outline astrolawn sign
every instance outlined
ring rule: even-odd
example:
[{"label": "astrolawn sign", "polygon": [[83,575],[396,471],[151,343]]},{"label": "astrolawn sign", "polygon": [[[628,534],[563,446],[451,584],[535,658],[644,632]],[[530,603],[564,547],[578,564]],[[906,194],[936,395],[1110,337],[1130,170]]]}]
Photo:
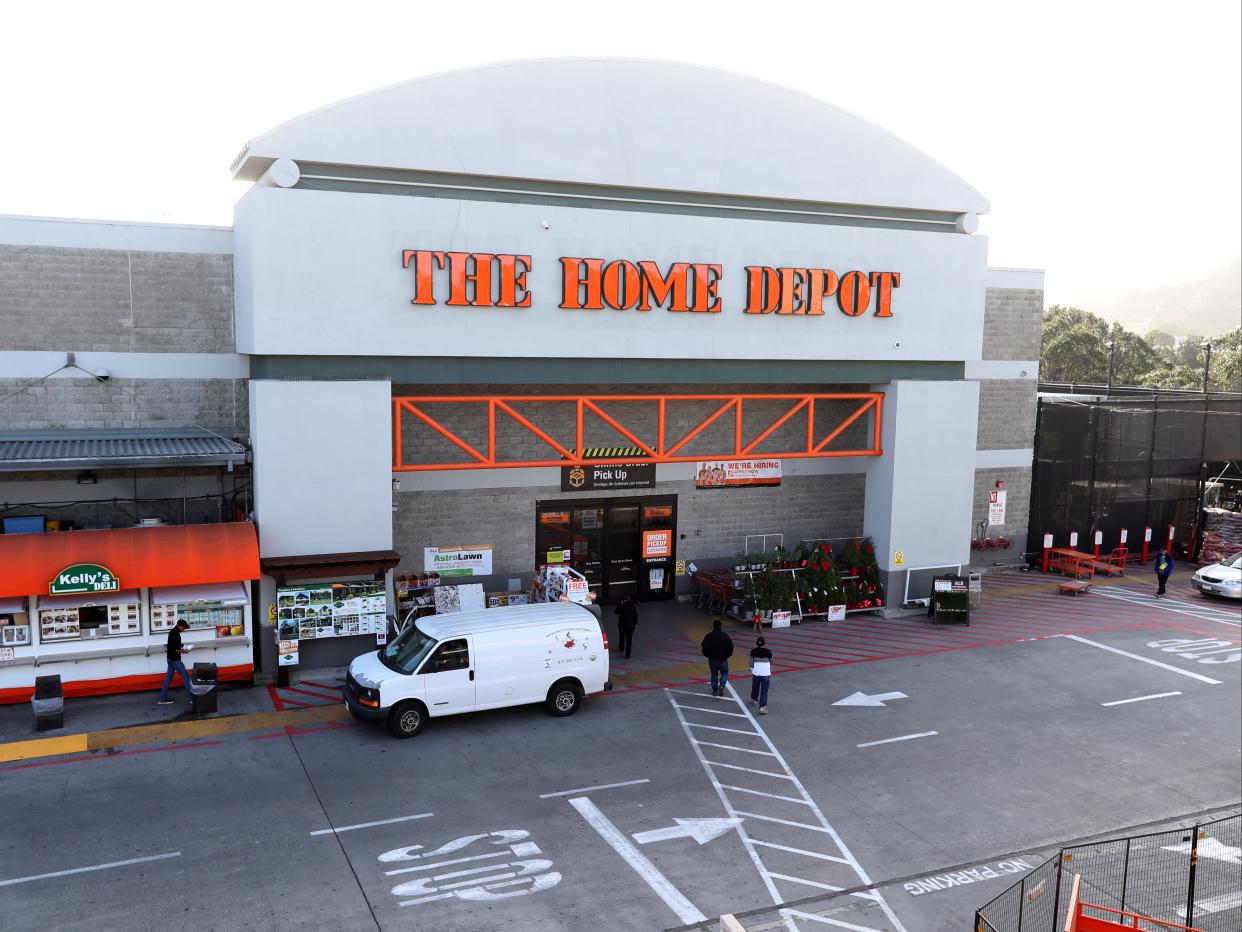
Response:
[{"label": "astrolawn sign", "polygon": [[60,595],[119,591],[120,585],[119,578],[106,568],[96,564],[76,564],[65,568],[52,579],[49,585],[49,594]]}]

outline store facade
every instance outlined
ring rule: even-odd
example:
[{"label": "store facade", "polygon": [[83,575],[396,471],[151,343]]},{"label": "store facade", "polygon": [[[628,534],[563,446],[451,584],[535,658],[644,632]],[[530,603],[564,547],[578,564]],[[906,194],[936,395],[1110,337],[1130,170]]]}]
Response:
[{"label": "store facade", "polygon": [[[814,98],[740,75],[674,63],[577,59],[518,62],[436,75],[353,98],[297,118],[247,143],[232,166],[245,191],[231,231],[74,231],[0,222],[0,246],[89,253],[92,240],[194,252],[204,241],[232,256],[229,357],[244,366],[242,424],[249,440],[261,566],[256,591],[262,671],[275,670],[296,628],[300,665],[336,664],[375,642],[376,582],[384,584],[388,614],[418,603],[429,575],[480,584],[492,599],[527,593],[539,567],[568,562],[601,598],[668,599],[690,588],[689,567],[727,567],[747,548],[869,536],[889,588],[902,589],[910,569],[966,565],[981,514],[995,518],[991,533],[1025,536],[1043,274],[987,268],[987,240],[974,232],[988,201],[939,163],[877,127]],[[1006,484],[1008,513],[987,507],[997,480]],[[225,379],[221,358],[208,378]]]}]

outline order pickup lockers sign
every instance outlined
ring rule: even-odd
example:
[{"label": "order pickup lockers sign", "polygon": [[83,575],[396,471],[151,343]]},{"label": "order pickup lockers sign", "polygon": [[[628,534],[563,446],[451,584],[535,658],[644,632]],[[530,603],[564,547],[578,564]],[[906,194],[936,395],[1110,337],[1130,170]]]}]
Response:
[{"label": "order pickup lockers sign", "polygon": [[941,575],[933,578],[933,590],[934,624],[958,624],[969,625],[969,582],[967,578],[959,575]]}]

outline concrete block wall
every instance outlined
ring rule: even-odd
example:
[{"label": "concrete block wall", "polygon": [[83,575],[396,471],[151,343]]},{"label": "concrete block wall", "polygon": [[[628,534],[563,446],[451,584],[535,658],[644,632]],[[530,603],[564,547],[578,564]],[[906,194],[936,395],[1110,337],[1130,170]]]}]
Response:
[{"label": "concrete block wall", "polygon": [[233,259],[231,255],[72,248],[65,247],[0,245],[0,350],[33,350],[231,353],[235,351],[233,328]]},{"label": "concrete block wall", "polygon": [[741,551],[747,534],[783,533],[788,547],[805,538],[858,536],[862,534],[866,476],[856,473],[785,477],[781,486],[700,490],[689,480],[659,482],[652,489],[607,493],[563,493],[555,485],[520,488],[403,492],[395,494],[393,546],[403,557],[397,573],[422,572],[424,547],[490,544],[493,548],[493,577],[477,581],[502,586],[509,577],[521,577],[525,586],[534,567],[536,502],[541,501],[676,494],[678,499],[676,558],[713,566],[731,563],[732,556]]},{"label": "concrete block wall", "polygon": [[977,562],[986,562],[990,559],[1015,559],[1026,546],[1030,504],[1032,470],[1028,467],[1000,467],[996,468],[980,468],[975,471],[972,521],[975,528],[988,516],[989,493],[994,490],[996,481],[1002,481],[1007,492],[1006,503],[1006,519],[1004,524],[987,526],[984,535],[995,540],[998,536],[1014,539],[1015,543],[1013,551],[1002,551],[990,558],[986,553],[973,552],[973,559]]},{"label": "concrete block wall", "polygon": [[[7,399],[0,409],[0,430],[104,429],[185,427],[195,424],[230,435],[245,437],[249,434],[248,381],[232,379],[112,379],[105,384],[86,377],[80,379],[52,379],[33,385]],[[0,397],[30,384],[28,379],[0,379]]]},{"label": "concrete block wall", "polygon": [[982,359],[987,360],[1036,360],[1040,357],[1043,305],[1043,290],[1032,288],[1006,288],[988,287],[986,292]]},{"label": "concrete block wall", "polygon": [[1036,418],[1037,382],[1029,379],[987,380],[980,380],[979,414],[977,450],[1007,450],[1030,449],[1033,445]]},{"label": "concrete block wall", "polygon": [[979,378],[980,390],[976,446],[978,463],[975,473],[971,537],[979,535],[979,524],[988,514],[988,495],[997,480],[1004,481],[1007,494],[1005,524],[985,528],[984,536],[1014,538],[1017,542],[1013,551],[988,552],[972,551],[972,560],[977,564],[1017,560],[1027,538],[1038,389],[1038,362],[1041,352],[1044,293],[1042,272],[1017,269],[989,269],[985,299],[984,331],[980,367],[984,375],[1025,373],[1025,377]]}]

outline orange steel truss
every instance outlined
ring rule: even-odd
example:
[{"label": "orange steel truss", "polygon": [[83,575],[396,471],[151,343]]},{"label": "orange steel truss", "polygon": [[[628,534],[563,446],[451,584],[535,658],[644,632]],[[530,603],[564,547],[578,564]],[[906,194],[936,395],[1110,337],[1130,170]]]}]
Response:
[{"label": "orange steel truss", "polygon": [[[881,456],[882,393],[817,394],[539,395],[491,396],[397,396],[393,398],[394,471],[413,471],[687,462],[760,458],[784,459],[867,456]],[[468,459],[456,462],[406,463],[403,459],[403,427],[406,420],[434,432],[458,447]],[[506,418],[547,445],[556,457],[541,459],[502,459],[496,447],[497,418]],[[427,411],[442,405],[486,408],[486,445],[471,444]],[[587,449],[583,421],[588,415],[597,417],[641,452],[612,457],[580,456]],[[554,406],[556,418],[573,418],[576,439],[572,446],[565,446],[518,411],[515,406],[533,403]],[[626,427],[622,417],[606,412],[602,406],[618,402],[643,403],[656,406],[657,425],[655,438],[641,439],[638,428]],[[670,436],[666,428],[670,406],[685,402],[718,402],[715,410],[682,436]],[[731,415],[734,422],[732,447],[686,456],[682,450],[712,424]],[[784,401],[789,406],[748,441],[743,437],[743,420],[746,403]],[[805,440],[794,449],[758,451],[761,444],[793,418],[805,415]],[[823,436],[818,436],[815,425],[817,402],[857,401],[856,407]],[[865,415],[871,420],[871,446],[857,449],[838,449],[831,445],[845,430]]]}]

